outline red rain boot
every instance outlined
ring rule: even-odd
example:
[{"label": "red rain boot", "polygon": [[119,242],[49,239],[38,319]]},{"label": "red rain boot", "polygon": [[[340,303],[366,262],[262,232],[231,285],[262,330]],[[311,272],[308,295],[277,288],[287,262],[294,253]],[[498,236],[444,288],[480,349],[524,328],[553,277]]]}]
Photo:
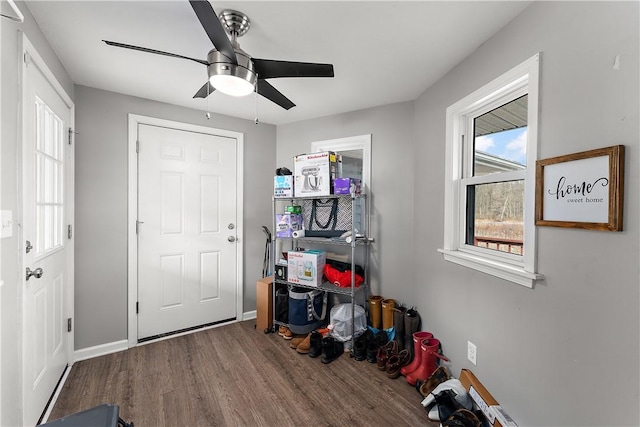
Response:
[{"label": "red rain boot", "polygon": [[[416,332],[412,334],[414,349],[414,355],[413,359],[411,363],[401,368],[400,373],[405,376],[409,374],[420,366],[421,356],[421,352],[420,348],[422,339],[433,338],[433,334],[429,332]],[[408,343],[405,343],[405,346],[408,346]]]},{"label": "red rain boot", "polygon": [[430,377],[432,373],[436,370],[438,358],[449,362],[449,360],[438,352],[440,347],[440,340],[433,338],[428,338],[421,341],[421,363],[418,368],[406,376],[406,380],[410,385],[414,386],[418,380],[425,380]]}]

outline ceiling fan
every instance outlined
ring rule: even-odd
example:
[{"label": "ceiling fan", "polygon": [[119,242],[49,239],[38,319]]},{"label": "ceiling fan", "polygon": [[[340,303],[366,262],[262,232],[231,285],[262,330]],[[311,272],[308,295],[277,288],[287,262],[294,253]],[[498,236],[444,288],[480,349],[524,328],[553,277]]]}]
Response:
[{"label": "ceiling fan", "polygon": [[208,0],[188,0],[214,46],[207,56],[207,60],[203,60],[157,50],[110,41],[103,40],[107,45],[195,61],[207,67],[209,79],[196,93],[192,98],[205,98],[216,90],[232,96],[245,96],[255,91],[259,94],[287,110],[296,105],[269,83],[265,79],[289,77],[334,77],[333,64],[294,62],[253,58],[240,48],[237,38],[245,34],[250,29],[250,19],[244,14],[234,10],[223,10],[218,16]]}]

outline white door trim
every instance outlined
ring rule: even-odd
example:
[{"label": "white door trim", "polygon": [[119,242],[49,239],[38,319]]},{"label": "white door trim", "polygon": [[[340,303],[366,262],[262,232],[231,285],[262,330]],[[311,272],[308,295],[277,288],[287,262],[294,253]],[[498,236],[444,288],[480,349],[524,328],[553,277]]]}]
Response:
[{"label": "white door trim", "polygon": [[128,245],[128,348],[138,346],[138,332],[136,308],[138,281],[137,273],[138,267],[138,247],[136,231],[136,221],[138,217],[138,185],[137,181],[138,169],[136,148],[137,140],[138,124],[144,124],[213,135],[230,137],[237,139],[236,152],[237,158],[236,173],[237,197],[236,210],[238,214],[237,222],[236,245],[237,264],[236,307],[236,321],[242,320],[243,302],[243,214],[243,133],[162,119],[133,114],[128,114],[128,225],[127,229]]},{"label": "white door trim", "polygon": [[[22,65],[19,70],[20,74],[19,79],[22,85],[20,98],[19,113],[20,125],[18,129],[20,145],[18,149],[16,162],[17,168],[18,193],[17,216],[19,225],[23,223],[24,184],[23,153],[25,145],[24,139],[26,132],[24,119],[26,92],[27,61],[33,66],[37,67],[51,86],[61,98],[70,111],[69,127],[75,130],[75,106],[73,101],[25,34],[20,31],[18,52],[20,56],[19,61]],[[74,309],[74,238],[65,241],[68,249],[67,268],[67,291],[65,295],[66,314],[72,318],[73,329],[67,338],[67,362],[69,366],[73,365],[75,320]],[[71,177],[71,184],[67,189],[65,203],[67,222],[75,229],[75,198],[74,194],[75,172],[75,138],[73,138],[69,164]],[[19,261],[20,271],[24,272],[24,244],[25,240],[22,227],[15,227],[19,241]],[[24,315],[24,291],[23,280],[19,281],[18,297],[21,302],[19,309],[21,319]],[[19,346],[22,360],[22,352],[24,347],[23,334],[24,319],[22,320],[19,336],[20,341]],[[24,364],[22,364],[20,379],[21,383],[19,388],[22,396],[24,396]],[[25,402],[21,401],[21,416],[23,416]]]}]

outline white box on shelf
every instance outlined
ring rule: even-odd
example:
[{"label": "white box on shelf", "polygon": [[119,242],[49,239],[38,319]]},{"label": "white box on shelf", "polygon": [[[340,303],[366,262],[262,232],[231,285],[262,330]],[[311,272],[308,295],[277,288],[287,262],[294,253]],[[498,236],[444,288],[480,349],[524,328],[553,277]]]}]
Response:
[{"label": "white box on shelf", "polygon": [[275,175],[274,178],[274,197],[279,198],[289,198],[293,197],[294,180],[292,175]]},{"label": "white box on shelf", "polygon": [[288,251],[288,267],[287,272],[288,278],[288,282],[310,286],[320,286],[322,283],[324,267],[326,262],[326,252],[323,250],[307,250],[303,251]]},{"label": "white box on shelf", "polygon": [[301,154],[294,157],[294,193],[296,197],[313,196],[326,196],[331,194],[332,188],[332,180],[337,177],[338,167],[337,156],[335,152],[328,151],[309,154]]}]

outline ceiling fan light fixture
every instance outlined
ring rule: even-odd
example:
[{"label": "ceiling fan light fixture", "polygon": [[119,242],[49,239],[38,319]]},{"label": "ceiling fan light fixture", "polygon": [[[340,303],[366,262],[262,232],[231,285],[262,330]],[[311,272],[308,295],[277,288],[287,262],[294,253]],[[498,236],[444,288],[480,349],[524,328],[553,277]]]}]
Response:
[{"label": "ceiling fan light fixture", "polygon": [[228,95],[239,97],[248,95],[254,92],[255,85],[244,78],[233,75],[220,74],[218,75],[212,75],[209,80],[212,86],[217,90]]},{"label": "ceiling fan light fixture", "polygon": [[248,95],[254,92],[257,79],[256,74],[253,69],[253,65],[248,55],[238,48],[235,49],[238,65],[231,63],[221,52],[214,50],[210,51],[208,57],[209,64],[208,69],[209,82],[217,90],[225,94],[238,97]]}]

